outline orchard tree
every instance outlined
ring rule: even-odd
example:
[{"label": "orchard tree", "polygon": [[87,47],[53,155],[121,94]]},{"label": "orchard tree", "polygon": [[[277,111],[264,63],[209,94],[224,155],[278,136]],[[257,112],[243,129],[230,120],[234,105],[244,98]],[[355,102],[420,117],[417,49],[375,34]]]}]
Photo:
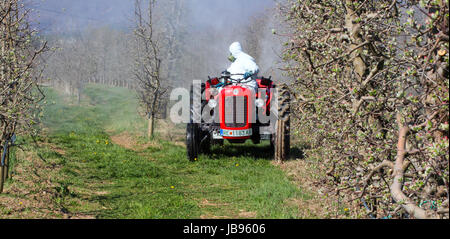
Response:
[{"label": "orchard tree", "polygon": [[154,130],[155,120],[158,112],[161,107],[161,97],[166,93],[167,86],[163,85],[161,71],[162,58],[161,56],[159,38],[155,30],[154,17],[155,0],[150,0],[146,1],[140,0],[135,0],[135,28],[134,32],[135,36],[135,65],[134,76],[138,83],[138,95],[143,109],[148,117],[148,137],[152,138],[154,135]]},{"label": "orchard tree", "polygon": [[0,182],[0,193],[3,189],[3,183],[7,176],[7,171],[8,167],[7,156],[8,152],[16,133],[32,133],[33,126],[36,118],[35,114],[38,101],[44,97],[37,84],[40,80],[41,72],[38,67],[37,57],[46,49],[46,43],[40,44],[36,36],[36,32],[30,27],[29,20],[29,10],[24,7],[23,1],[17,0],[0,1],[0,131],[1,159]]},{"label": "orchard tree", "polygon": [[291,32],[284,35],[289,37],[284,56],[287,65],[285,69],[297,81],[291,86],[297,100],[298,123],[297,128],[299,135],[308,135],[314,151],[320,154],[329,166],[327,187],[348,202],[354,202],[371,209],[366,214],[372,217],[396,217],[435,218],[448,217],[449,161],[448,149],[449,89],[448,73],[449,57],[448,27],[449,11],[448,0],[407,1],[385,0],[378,1],[366,0],[314,0],[296,1],[292,0],[281,9],[290,25]]}]

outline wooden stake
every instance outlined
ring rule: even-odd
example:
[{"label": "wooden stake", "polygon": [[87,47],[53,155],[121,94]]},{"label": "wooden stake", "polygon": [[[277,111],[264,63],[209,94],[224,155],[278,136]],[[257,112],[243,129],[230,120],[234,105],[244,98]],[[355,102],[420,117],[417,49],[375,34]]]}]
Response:
[{"label": "wooden stake", "polygon": [[[3,191],[4,184],[5,180],[5,171],[6,165],[1,165],[1,161],[0,162],[0,193],[4,192]],[[2,152],[1,151],[0,149],[0,156]],[[0,159],[1,160],[1,157]]]}]

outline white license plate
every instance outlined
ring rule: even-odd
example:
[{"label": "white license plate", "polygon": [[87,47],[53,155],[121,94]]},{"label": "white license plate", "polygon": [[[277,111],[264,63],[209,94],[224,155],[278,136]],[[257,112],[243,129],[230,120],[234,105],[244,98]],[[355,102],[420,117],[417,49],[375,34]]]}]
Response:
[{"label": "white license plate", "polygon": [[223,136],[219,133],[221,132],[215,131],[213,133],[213,139],[223,139]]},{"label": "white license plate", "polygon": [[221,135],[225,137],[242,137],[251,136],[252,134],[252,129],[242,130],[225,130],[221,129],[220,132]]}]

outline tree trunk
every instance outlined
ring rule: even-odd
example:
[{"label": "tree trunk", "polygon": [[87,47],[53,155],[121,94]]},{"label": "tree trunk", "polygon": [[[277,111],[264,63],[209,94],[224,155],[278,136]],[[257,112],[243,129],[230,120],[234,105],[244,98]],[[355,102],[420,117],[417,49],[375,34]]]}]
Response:
[{"label": "tree trunk", "polygon": [[4,172],[3,167],[3,166],[0,166],[0,193],[4,192],[3,191],[4,181],[3,170]]},{"label": "tree trunk", "polygon": [[433,211],[427,211],[417,206],[416,203],[403,193],[402,188],[403,188],[404,168],[404,162],[407,155],[406,144],[409,131],[409,127],[401,123],[401,118],[400,114],[397,114],[397,120],[400,128],[399,132],[397,150],[397,155],[394,167],[393,177],[393,181],[390,187],[391,194],[393,199],[398,203],[412,216],[417,219],[440,219],[439,215]]},{"label": "tree trunk", "polygon": [[5,157],[5,164],[4,175],[3,175],[5,179],[4,180],[8,179],[9,177],[9,171],[10,155],[10,149],[11,148],[7,147],[7,151]]},{"label": "tree trunk", "polygon": [[349,32],[349,36],[352,42],[350,45],[350,48],[353,52],[350,56],[351,59],[353,59],[353,67],[358,76],[359,84],[365,76],[367,66],[366,65],[362,57],[362,48],[354,51],[353,50],[360,44],[364,41],[361,35],[361,24],[356,21],[359,17],[356,12],[354,12],[353,8],[353,4],[351,0],[346,0],[346,6],[347,14],[345,18],[345,26],[348,32]]},{"label": "tree trunk", "polygon": [[77,96],[77,100],[79,106],[81,103],[81,87],[79,87],[78,89]]},{"label": "tree trunk", "polygon": [[148,138],[153,139],[154,133],[154,114],[150,114],[150,116],[148,120]]}]

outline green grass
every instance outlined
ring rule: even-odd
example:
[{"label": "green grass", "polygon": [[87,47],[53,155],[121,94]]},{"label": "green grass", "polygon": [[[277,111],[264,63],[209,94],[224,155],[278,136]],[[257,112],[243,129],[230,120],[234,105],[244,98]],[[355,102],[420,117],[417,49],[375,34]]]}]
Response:
[{"label": "green grass", "polygon": [[255,212],[257,218],[298,218],[298,207],[284,203],[291,198],[306,199],[310,197],[304,193],[287,178],[283,171],[272,164],[267,145],[255,146],[251,144],[239,145],[227,145],[214,148],[212,156],[202,155],[197,162],[192,163],[187,160],[185,147],[160,139],[144,149],[136,151],[127,149],[111,143],[110,133],[145,131],[143,119],[138,116],[136,100],[133,93],[125,89],[89,85],[85,91],[80,105],[71,104],[71,100],[66,99],[53,90],[46,89],[47,98],[45,106],[43,121],[44,126],[50,129],[47,142],[64,150],[64,155],[45,151],[44,157],[57,158],[64,178],[60,183],[60,198],[57,203],[72,213],[80,213],[93,215],[98,218],[198,218],[202,216],[239,218],[241,212]]},{"label": "green grass", "polygon": [[45,102],[43,124],[54,132],[67,132],[92,133],[95,131],[111,131],[120,132],[125,130],[135,132],[145,126],[145,120],[138,114],[136,97],[134,92],[120,88],[110,88],[98,85],[90,85],[85,90],[79,106],[74,98],[63,98],[55,91],[51,89],[46,89],[46,98]]}]

